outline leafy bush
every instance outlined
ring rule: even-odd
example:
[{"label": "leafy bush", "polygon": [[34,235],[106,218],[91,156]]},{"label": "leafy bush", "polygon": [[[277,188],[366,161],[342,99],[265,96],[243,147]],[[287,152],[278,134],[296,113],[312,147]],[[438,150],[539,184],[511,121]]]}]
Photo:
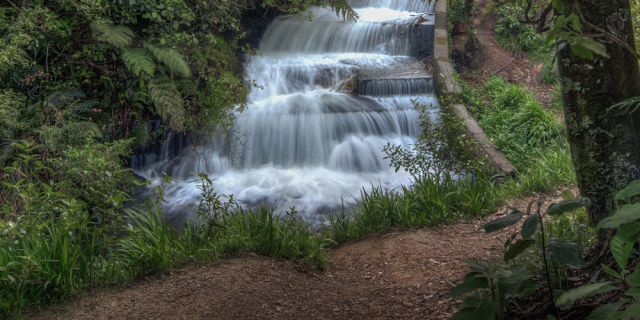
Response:
[{"label": "leafy bush", "polygon": [[516,54],[520,52],[525,53],[535,60],[541,60],[548,57],[554,50],[553,45],[547,43],[544,35],[536,33],[533,25],[521,23],[520,20],[524,20],[524,7],[505,5],[500,8],[500,14],[496,23],[495,32],[497,36],[498,43],[504,48]]}]

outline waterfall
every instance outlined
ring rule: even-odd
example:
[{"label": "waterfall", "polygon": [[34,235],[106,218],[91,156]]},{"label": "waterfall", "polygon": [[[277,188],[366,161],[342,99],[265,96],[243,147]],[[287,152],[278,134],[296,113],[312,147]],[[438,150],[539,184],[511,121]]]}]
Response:
[{"label": "waterfall", "polygon": [[259,47],[260,55],[246,57],[246,81],[255,81],[260,87],[252,88],[247,98],[250,103],[246,111],[237,115],[236,130],[243,134],[238,144],[242,146],[230,161],[229,144],[220,137],[211,137],[209,142],[176,152],[176,147],[166,145],[184,140],[176,136],[154,153],[135,157],[133,162],[137,173],[149,179],[157,179],[166,173],[179,182],[167,188],[165,199],[170,204],[164,209],[169,217],[192,217],[192,205],[198,202],[199,191],[193,181],[195,172],[205,172],[216,179],[213,183],[218,193],[231,194],[245,206],[268,205],[281,212],[293,206],[309,224],[320,224],[328,221],[325,215],[345,202],[352,202],[359,197],[362,189],[369,190],[373,186],[393,188],[410,183],[410,176],[403,171],[395,172],[380,149],[388,143],[409,147],[420,132],[417,114],[414,109],[414,102],[437,105],[431,73],[416,57],[416,38],[402,34],[415,19],[417,13],[434,12],[433,5],[427,2],[408,0],[354,0],[350,2],[360,17],[359,22],[349,22],[322,8],[312,9],[315,17],[312,21],[293,16],[278,16],[267,29]]}]

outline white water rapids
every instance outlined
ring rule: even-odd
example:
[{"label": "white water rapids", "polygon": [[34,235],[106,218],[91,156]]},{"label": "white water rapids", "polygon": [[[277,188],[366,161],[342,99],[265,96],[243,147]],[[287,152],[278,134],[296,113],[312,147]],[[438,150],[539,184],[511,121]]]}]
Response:
[{"label": "white water rapids", "polygon": [[[412,100],[417,100],[422,104],[439,104],[433,94],[433,81],[424,75],[424,65],[412,56],[410,37],[400,34],[416,17],[416,13],[434,12],[431,4],[417,0],[351,0],[351,4],[360,16],[358,23],[347,22],[327,10],[313,9],[316,17],[311,21],[291,16],[279,16],[267,28],[259,48],[263,56],[249,56],[245,65],[246,81],[254,81],[263,88],[252,88],[248,97],[249,107],[237,117],[237,131],[245,133],[235,166],[231,165],[227,154],[228,146],[218,138],[213,138],[213,143],[198,147],[195,154],[170,157],[166,145],[159,154],[133,158],[137,173],[149,179],[159,179],[164,171],[177,181],[165,191],[165,200],[170,204],[164,209],[170,220],[192,217],[193,205],[197,203],[199,195],[193,172],[204,172],[215,178],[214,185],[218,193],[231,194],[245,206],[268,205],[282,212],[294,206],[305,221],[313,225],[327,222],[326,214],[346,203],[353,203],[364,189],[369,191],[373,185],[393,188],[410,183],[410,176],[402,171],[396,173],[380,150],[386,144],[410,146],[420,131],[417,114],[414,110]],[[356,74],[359,78],[357,94],[338,89]]]}]

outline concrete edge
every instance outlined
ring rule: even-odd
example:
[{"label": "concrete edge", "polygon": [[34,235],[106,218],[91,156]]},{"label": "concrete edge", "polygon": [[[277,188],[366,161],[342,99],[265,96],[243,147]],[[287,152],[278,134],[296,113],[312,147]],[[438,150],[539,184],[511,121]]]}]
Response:
[{"label": "concrete edge", "polygon": [[[456,72],[449,60],[449,48],[447,30],[447,4],[445,0],[437,0],[436,5],[436,9],[434,37],[434,44],[433,67],[436,92],[440,97],[450,101],[460,101],[462,89],[454,76]],[[476,150],[476,155],[482,158],[486,157],[495,173],[505,176],[515,175],[516,169],[486,135],[483,130],[475,119],[471,117],[464,104],[455,104],[451,106],[451,110],[463,120],[467,135],[475,139],[478,143],[479,150]]]}]

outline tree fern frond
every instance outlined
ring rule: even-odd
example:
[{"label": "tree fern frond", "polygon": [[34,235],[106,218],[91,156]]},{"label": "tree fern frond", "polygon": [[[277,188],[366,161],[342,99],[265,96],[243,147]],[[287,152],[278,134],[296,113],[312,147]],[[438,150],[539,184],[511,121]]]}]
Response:
[{"label": "tree fern frond", "polygon": [[99,41],[107,42],[116,46],[121,47],[125,47],[131,44],[134,36],[134,32],[130,28],[123,26],[115,26],[111,24],[104,23],[92,22],[90,26],[95,37]]},{"label": "tree fern frond", "polygon": [[193,81],[189,79],[177,79],[179,80],[175,80],[175,82],[179,91],[182,92],[186,92],[194,89],[195,87],[195,85]]},{"label": "tree fern frond", "polygon": [[359,16],[347,2],[346,0],[326,0],[327,5],[334,11],[338,17],[342,16],[345,20],[354,22],[358,20]]},{"label": "tree fern frond", "polygon": [[133,48],[127,50],[122,54],[122,58],[126,65],[129,70],[138,76],[142,76],[142,71],[151,76],[155,73],[156,65],[151,54],[149,50],[142,48]]},{"label": "tree fern frond", "polygon": [[151,96],[157,111],[163,119],[168,122],[171,128],[177,131],[181,131],[184,129],[185,115],[185,111],[181,95],[177,90],[175,82],[168,77],[164,76],[160,76],[151,81],[149,85]]},{"label": "tree fern frond", "polygon": [[184,78],[190,78],[192,75],[191,70],[188,64],[182,55],[181,55],[176,51],[170,48],[162,47],[158,47],[146,42],[143,44],[156,58],[156,59],[160,61],[172,70],[172,71],[180,73]]},{"label": "tree fern frond", "polygon": [[145,147],[149,145],[151,141],[152,136],[151,131],[151,127],[149,122],[138,122],[135,128],[131,133],[131,135],[134,139],[133,143],[135,147]]},{"label": "tree fern frond", "polygon": [[98,100],[94,99],[90,99],[92,100],[86,100],[77,102],[72,104],[71,109],[72,112],[74,113],[88,111],[94,108],[99,105],[99,104]]},{"label": "tree fern frond", "polygon": [[57,107],[81,99],[85,99],[86,97],[84,93],[78,89],[73,87],[67,87],[62,90],[54,92],[47,98],[47,101]]}]

